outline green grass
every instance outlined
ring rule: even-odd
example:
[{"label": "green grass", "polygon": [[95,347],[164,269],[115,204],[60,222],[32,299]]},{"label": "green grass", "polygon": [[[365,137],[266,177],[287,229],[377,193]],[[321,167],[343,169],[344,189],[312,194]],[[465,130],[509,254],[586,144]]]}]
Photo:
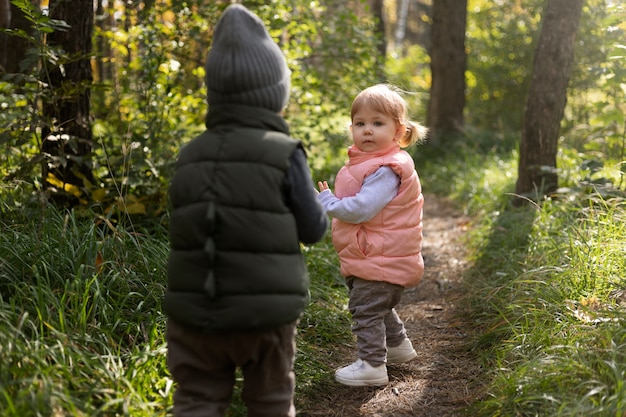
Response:
[{"label": "green grass", "polygon": [[163,275],[168,246],[164,233],[154,236],[135,231],[112,230],[90,220],[48,209],[26,214],[17,212],[3,216],[0,238],[0,359],[0,406],[3,416],[58,415],[164,415],[171,400],[171,382],[165,370],[165,346],[162,334],[165,320],[159,308],[164,286]]},{"label": "green grass", "polygon": [[[619,304],[618,293],[625,289],[626,264],[625,260],[626,240],[624,200],[605,201],[592,195],[586,201],[561,200],[544,202],[541,206],[502,212],[497,234],[505,235],[512,229],[501,226],[505,219],[519,215],[521,210],[534,213],[516,225],[529,231],[524,245],[493,245],[488,238],[483,246],[478,248],[476,266],[468,279],[475,297],[468,306],[482,330],[478,344],[491,371],[489,376],[492,380],[488,397],[474,408],[474,416],[506,415],[593,416],[623,416],[626,411],[626,311]],[[507,253],[513,253],[514,266],[503,260]],[[488,307],[482,307],[485,293],[490,294]],[[499,274],[495,270],[502,264],[505,269]],[[506,240],[493,238],[501,243]]]},{"label": "green grass", "polygon": [[576,177],[576,164],[583,165],[582,154],[574,161],[570,151],[559,163],[566,176],[566,191],[540,203],[517,208],[510,204],[516,177],[516,150],[502,142],[491,147],[484,137],[480,139],[481,146],[473,148],[471,135],[467,142],[417,156],[426,190],[431,185],[438,193],[450,196],[475,219],[468,239],[473,265],[465,278],[467,294],[463,307],[478,332],[469,345],[484,366],[485,395],[465,411],[471,416],[626,416],[626,265],[626,201],[621,190],[589,186],[585,171]]},{"label": "green grass", "polygon": [[[9,417],[68,415],[80,416],[166,416],[171,409],[173,385],[166,367],[165,318],[161,310],[161,301],[165,287],[166,261],[169,247],[165,228],[157,224],[116,226],[105,220],[77,214],[39,208],[31,211],[4,210],[0,225],[0,374],[0,416]],[[322,244],[305,249],[311,275],[311,304],[300,322],[296,368],[299,397],[312,396],[332,375],[330,361],[337,344],[351,342],[350,321],[345,305],[347,301],[334,251],[328,237]],[[229,416],[246,415],[240,398],[235,397]],[[241,383],[235,393],[240,394]]]}]

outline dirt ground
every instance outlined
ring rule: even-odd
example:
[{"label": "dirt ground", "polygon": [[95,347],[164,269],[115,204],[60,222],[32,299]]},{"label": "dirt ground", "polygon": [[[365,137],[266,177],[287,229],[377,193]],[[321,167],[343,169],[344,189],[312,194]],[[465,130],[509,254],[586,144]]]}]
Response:
[{"label": "dirt ground", "polygon": [[[424,218],[424,240],[425,274],[422,282],[415,288],[407,290],[397,310],[400,316],[405,322],[408,334],[418,354],[417,358],[406,364],[388,365],[390,383],[385,387],[349,387],[334,383],[329,388],[326,395],[318,399],[313,409],[301,410],[299,416],[306,417],[320,416],[333,417],[448,417],[461,415],[460,411],[479,395],[480,385],[479,380],[480,366],[465,349],[469,330],[455,309],[462,294],[460,284],[464,269],[469,268],[461,238],[466,230],[468,220],[459,214],[449,202],[436,196],[426,195],[425,199]],[[337,362],[337,367],[348,364],[356,359],[354,347],[339,351],[332,360]]]}]

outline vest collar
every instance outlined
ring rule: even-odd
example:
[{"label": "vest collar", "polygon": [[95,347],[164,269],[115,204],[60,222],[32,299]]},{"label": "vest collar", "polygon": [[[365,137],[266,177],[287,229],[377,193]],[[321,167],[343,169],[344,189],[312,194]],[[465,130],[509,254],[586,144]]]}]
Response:
[{"label": "vest collar", "polygon": [[381,157],[398,153],[400,150],[399,144],[395,143],[395,144],[386,149],[375,152],[366,152],[360,151],[357,147],[353,145],[348,148],[348,154],[349,158],[348,165],[354,165],[373,158]]}]

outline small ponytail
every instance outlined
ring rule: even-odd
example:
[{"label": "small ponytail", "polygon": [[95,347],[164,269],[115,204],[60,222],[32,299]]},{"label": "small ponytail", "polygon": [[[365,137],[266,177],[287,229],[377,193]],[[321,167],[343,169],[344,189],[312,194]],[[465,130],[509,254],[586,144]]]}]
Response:
[{"label": "small ponytail", "polygon": [[404,136],[399,140],[399,145],[403,148],[409,147],[417,143],[421,143],[426,140],[429,129],[420,124],[409,120],[402,121],[406,127],[406,131]]}]

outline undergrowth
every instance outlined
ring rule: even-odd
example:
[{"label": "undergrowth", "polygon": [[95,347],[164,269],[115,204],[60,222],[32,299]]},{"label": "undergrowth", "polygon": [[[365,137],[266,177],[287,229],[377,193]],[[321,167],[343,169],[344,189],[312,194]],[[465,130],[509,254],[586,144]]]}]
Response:
[{"label": "undergrowth", "polygon": [[155,415],[156,410],[165,410],[170,400],[172,383],[165,370],[165,344],[162,336],[165,320],[160,305],[164,287],[164,260],[167,256],[168,244],[163,230],[154,227],[149,232],[136,230],[128,231],[49,208],[34,212],[14,212],[2,217],[0,239],[0,390],[0,408],[3,416],[64,415],[82,416],[107,415]]},{"label": "undergrowth", "polygon": [[515,185],[517,153],[515,148],[507,146],[508,140],[493,135],[492,142],[481,137],[481,147],[475,147],[470,137],[443,150],[425,150],[418,158],[425,184],[440,188],[439,193],[451,196],[474,220],[466,242],[471,249],[472,267],[465,278],[466,295],[463,309],[475,327],[477,335],[468,346],[481,361],[485,370],[481,398],[465,411],[471,416],[626,416],[626,203],[623,190],[591,183],[582,155],[567,149],[560,153],[560,170],[568,174],[558,193],[538,203],[529,202],[524,208],[511,205]]},{"label": "undergrowth", "polygon": [[[165,317],[162,312],[161,304],[166,282],[166,262],[169,246],[165,228],[159,223],[138,224],[129,221],[117,223],[72,212],[60,212],[50,207],[25,211],[4,211],[0,225],[0,412],[3,417],[68,415],[76,416],[165,416],[171,411],[173,382],[166,368]],[[349,318],[346,308],[346,294],[331,243],[328,238],[317,246],[304,247],[311,278],[311,302],[300,322],[296,366],[299,398],[323,388],[332,376],[328,359],[334,354],[338,344],[351,342]],[[246,415],[240,398],[241,382],[228,416]]]},{"label": "undergrowth", "polygon": [[[487,375],[491,381],[487,396],[472,408],[474,416],[510,415],[533,416],[623,416],[626,411],[626,293],[624,251],[626,240],[624,199],[605,200],[594,194],[582,200],[554,199],[523,209],[506,208],[477,247],[475,266],[467,280],[472,296],[468,298],[468,307],[481,331],[475,346],[490,371]],[[507,240],[505,236],[518,234],[520,229],[528,231],[524,242],[515,239]],[[506,222],[514,218],[519,221]]]}]

